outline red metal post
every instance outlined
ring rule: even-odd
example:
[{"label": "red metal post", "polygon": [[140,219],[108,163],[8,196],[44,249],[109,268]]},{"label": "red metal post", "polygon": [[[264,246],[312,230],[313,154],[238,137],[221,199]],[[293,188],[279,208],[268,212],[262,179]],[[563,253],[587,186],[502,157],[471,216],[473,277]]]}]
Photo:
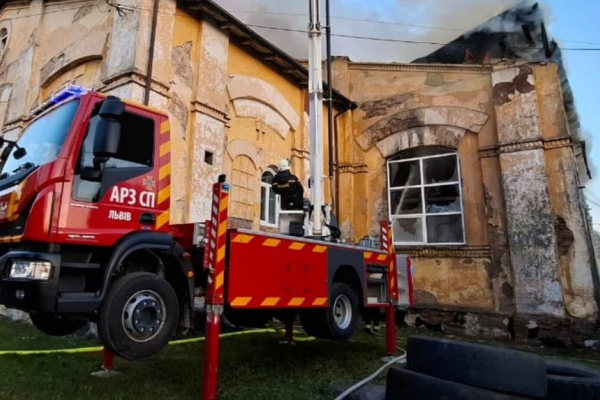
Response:
[{"label": "red metal post", "polygon": [[388,355],[395,355],[396,351],[396,334],[395,311],[395,305],[388,305],[386,308],[386,351]]},{"label": "red metal post", "polygon": [[213,186],[213,195],[211,219],[207,232],[207,246],[205,251],[210,252],[204,259],[209,262],[205,265],[209,270],[206,304],[207,319],[206,328],[201,400],[216,400],[219,350],[220,319],[223,309],[223,297],[225,274],[226,239],[229,186],[220,181]]},{"label": "red metal post", "polygon": [[389,297],[388,301],[388,305],[385,310],[386,314],[386,350],[389,355],[394,355],[396,352],[396,329],[395,318],[396,304],[398,300],[397,267],[397,262],[394,250],[392,226],[389,221],[381,221],[381,244],[382,250],[387,252],[388,256],[389,269],[388,278],[388,293]]},{"label": "red metal post", "polygon": [[114,354],[109,350],[105,347],[103,350],[102,370],[108,371],[112,371],[114,368]]},{"label": "red metal post", "polygon": [[208,310],[207,313],[207,318],[205,338],[205,344],[202,385],[201,400],[212,400],[216,399],[218,370],[219,346],[220,322],[220,312],[216,312]]}]

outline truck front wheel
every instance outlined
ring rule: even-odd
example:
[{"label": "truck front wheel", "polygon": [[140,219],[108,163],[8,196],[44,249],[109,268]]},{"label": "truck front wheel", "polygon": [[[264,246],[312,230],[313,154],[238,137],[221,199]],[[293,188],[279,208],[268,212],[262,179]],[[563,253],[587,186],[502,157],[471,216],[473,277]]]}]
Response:
[{"label": "truck front wheel", "polygon": [[131,360],[139,360],[149,358],[163,349],[167,344],[176,330],[179,319],[179,308],[177,296],[170,284],[163,279],[153,274],[144,272],[136,272],[124,276],[115,281],[109,289],[100,310],[98,324],[98,332],[105,346],[109,348],[113,353],[123,358]]},{"label": "truck front wheel", "polygon": [[59,315],[43,312],[30,313],[30,318],[34,326],[43,333],[53,336],[64,336],[73,334],[85,326],[86,322],[79,320],[71,320]]}]

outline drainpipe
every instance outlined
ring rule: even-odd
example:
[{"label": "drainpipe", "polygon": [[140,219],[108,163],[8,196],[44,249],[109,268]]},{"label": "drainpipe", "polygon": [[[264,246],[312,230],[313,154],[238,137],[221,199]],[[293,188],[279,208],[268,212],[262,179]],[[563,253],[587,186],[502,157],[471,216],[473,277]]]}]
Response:
[{"label": "drainpipe", "polygon": [[339,150],[338,141],[339,137],[338,128],[338,118],[348,110],[344,110],[337,113],[334,118],[334,124],[335,148],[335,163],[336,167],[335,174],[335,205],[334,212],[339,225],[340,223],[340,204],[339,197],[340,185],[339,178],[340,174],[339,163]]},{"label": "drainpipe", "polygon": [[148,57],[147,71],[146,75],[145,90],[144,104],[149,106],[151,88],[153,69],[154,54],[154,50],[156,38],[157,24],[159,8],[159,0],[154,0],[150,42],[149,46]]},{"label": "drainpipe", "polygon": [[326,41],[327,73],[328,95],[328,141],[329,175],[330,180],[334,178],[334,164],[333,155],[334,151],[333,136],[333,126],[334,122],[333,111],[333,94],[332,73],[331,50],[331,32],[330,9],[330,0],[326,0]]},{"label": "drainpipe", "polygon": [[340,177],[339,160],[339,149],[338,145],[339,141],[338,118],[348,111],[356,109],[356,104],[352,103],[346,107],[341,111],[337,113],[333,119],[334,121],[333,127],[334,131],[335,145],[334,149],[335,159],[335,166],[337,167],[335,170],[335,207],[334,212],[339,225],[340,223],[340,182],[339,175]]}]

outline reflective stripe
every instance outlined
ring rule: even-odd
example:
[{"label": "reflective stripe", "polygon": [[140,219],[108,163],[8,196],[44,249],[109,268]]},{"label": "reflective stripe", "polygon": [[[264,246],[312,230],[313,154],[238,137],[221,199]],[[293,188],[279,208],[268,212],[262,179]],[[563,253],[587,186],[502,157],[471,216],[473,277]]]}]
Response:
[{"label": "reflective stripe", "polygon": [[279,302],[280,298],[281,297],[266,297],[261,304],[261,306],[274,306]]},{"label": "reflective stripe", "polygon": [[290,306],[298,306],[302,304],[304,302],[305,298],[292,298],[288,304]]},{"label": "reflective stripe", "polygon": [[252,297],[236,297],[231,303],[232,306],[246,306],[252,299]]}]

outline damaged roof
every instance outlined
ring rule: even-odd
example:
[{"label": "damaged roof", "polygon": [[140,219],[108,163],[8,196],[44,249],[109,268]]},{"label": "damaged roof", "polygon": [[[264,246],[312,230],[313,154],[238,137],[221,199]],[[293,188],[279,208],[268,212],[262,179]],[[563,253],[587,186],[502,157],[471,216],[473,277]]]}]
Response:
[{"label": "damaged roof", "polygon": [[413,63],[474,64],[492,65],[499,62],[508,61],[523,61],[535,63],[552,62],[558,65],[565,110],[568,120],[569,130],[574,142],[578,142],[582,139],[580,119],[576,110],[574,96],[565,69],[561,50],[557,43],[551,39],[545,25],[545,17],[542,10],[537,2],[532,6],[521,5],[510,8],[498,15],[457,38],[436,51],[424,57],[414,60]]}]

